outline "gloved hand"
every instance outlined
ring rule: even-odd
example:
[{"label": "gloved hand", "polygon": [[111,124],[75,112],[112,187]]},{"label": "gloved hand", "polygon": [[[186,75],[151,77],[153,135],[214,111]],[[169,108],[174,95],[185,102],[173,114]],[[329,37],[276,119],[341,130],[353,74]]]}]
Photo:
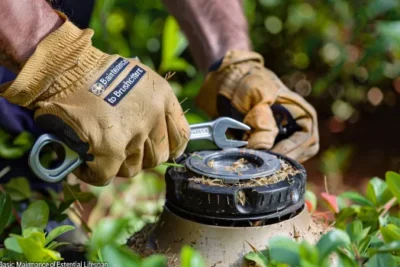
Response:
[{"label": "gloved hand", "polygon": [[42,41],[23,67],[16,79],[11,83],[0,88],[0,95],[18,105],[34,109],[36,122],[43,130],[53,133],[62,139],[72,149],[79,153],[87,161],[73,172],[82,180],[93,185],[105,185],[115,176],[132,177],[142,169],[156,166],[183,153],[190,134],[189,127],[179,103],[167,81],[146,66],[135,60],[126,59],[116,55],[108,55],[93,47],[91,41],[93,30],[80,30],[65,18],[65,23]]},{"label": "gloved hand", "polygon": [[[197,105],[204,110],[212,117],[217,117],[232,107],[245,117],[243,121],[253,129],[243,138],[248,139],[248,147],[255,149],[271,149],[275,152],[280,153],[302,162],[315,155],[319,148],[319,139],[316,113],[313,107],[309,104],[299,95],[289,90],[274,73],[264,67],[264,60],[261,55],[253,52],[237,51],[231,51],[227,52],[218,69],[209,72],[197,98]],[[276,142],[278,128],[271,107],[274,103],[288,111],[299,127],[299,130],[286,139]],[[222,97],[228,100],[228,106],[218,101]]]}]

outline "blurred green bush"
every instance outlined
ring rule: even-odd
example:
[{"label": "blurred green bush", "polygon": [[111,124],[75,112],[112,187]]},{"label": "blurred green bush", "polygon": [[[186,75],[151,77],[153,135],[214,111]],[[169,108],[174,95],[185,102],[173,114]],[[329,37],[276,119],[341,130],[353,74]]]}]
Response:
[{"label": "blurred green bush", "polygon": [[[385,105],[393,106],[397,100],[397,93],[400,93],[400,68],[400,0],[358,0],[354,1],[336,0],[305,1],[295,0],[244,0],[244,9],[249,22],[250,35],[253,41],[254,49],[264,55],[267,67],[278,73],[290,88],[305,96],[310,96],[327,100],[335,117],[343,121],[354,118],[361,104],[366,104],[370,108]],[[96,46],[111,53],[118,53],[128,57],[137,56],[146,64],[150,65],[164,75],[168,71],[178,72],[171,80],[174,89],[180,99],[189,98],[183,105],[185,110],[190,109],[187,115],[190,122],[200,121],[205,118],[197,113],[192,100],[201,84],[202,78],[193,66],[193,62],[187,49],[187,43],[176,22],[167,12],[160,1],[98,0],[90,26],[96,30],[95,41]]]}]

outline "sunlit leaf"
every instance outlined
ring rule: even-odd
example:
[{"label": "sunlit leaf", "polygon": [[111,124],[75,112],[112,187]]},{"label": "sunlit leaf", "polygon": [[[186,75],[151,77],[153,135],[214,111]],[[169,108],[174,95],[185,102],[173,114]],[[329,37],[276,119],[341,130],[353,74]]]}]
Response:
[{"label": "sunlit leaf", "polygon": [[250,262],[255,264],[260,267],[268,267],[268,259],[266,254],[269,253],[266,251],[261,251],[257,252],[251,252],[245,255],[245,259]]},{"label": "sunlit leaf", "polygon": [[204,261],[202,257],[199,252],[198,252],[189,246],[185,245],[187,246],[182,247],[180,255],[181,265],[181,267],[204,267],[206,266]]},{"label": "sunlit leaf", "polygon": [[368,183],[366,194],[367,199],[374,203],[376,205],[382,205],[384,204],[391,199],[392,195],[385,181],[377,177],[373,177]]},{"label": "sunlit leaf", "polygon": [[321,195],[322,198],[328,206],[330,210],[331,210],[336,213],[340,212],[339,211],[337,200],[337,196],[328,194],[329,193],[322,192]]},{"label": "sunlit leaf", "polygon": [[32,193],[31,190],[29,183],[27,179],[23,177],[17,177],[13,178],[7,183],[4,186],[7,192],[10,196],[13,201],[19,201],[30,198]]},{"label": "sunlit leaf", "polygon": [[387,172],[385,177],[389,189],[397,199],[398,202],[400,202],[400,174],[390,171],[388,172]]},{"label": "sunlit leaf", "polygon": [[45,201],[41,200],[31,203],[29,206],[22,214],[21,218],[21,222],[22,230],[24,230],[28,228],[29,227],[35,227],[43,229],[47,226],[48,221],[49,217],[49,210],[48,206]]},{"label": "sunlit leaf", "polygon": [[40,243],[33,239],[28,237],[29,238],[17,238],[18,243],[24,255],[29,262],[52,262],[57,260],[61,260],[62,258],[59,252],[47,249],[44,248]]},{"label": "sunlit leaf", "polygon": [[366,267],[396,267],[396,264],[394,259],[392,255],[388,253],[380,253],[376,254],[369,259],[366,265]]},{"label": "sunlit leaf", "polygon": [[385,242],[389,243],[395,241],[400,240],[400,228],[393,224],[389,224],[381,227],[380,230]]},{"label": "sunlit leaf", "polygon": [[97,225],[94,231],[90,240],[91,251],[96,251],[102,247],[109,244],[115,244],[119,238],[122,233],[123,235],[125,228],[128,224],[129,220],[123,218],[119,219],[103,218]]},{"label": "sunlit leaf", "polygon": [[54,229],[46,236],[45,245],[47,245],[56,238],[61,235],[69,231],[71,231],[75,229],[75,227],[70,225],[61,225],[63,226],[59,226]]},{"label": "sunlit leaf", "polygon": [[32,146],[34,141],[34,137],[31,133],[25,132],[20,133],[14,140],[12,136],[7,133],[2,129],[0,129],[0,157],[7,159],[16,159],[22,157]]},{"label": "sunlit leaf", "polygon": [[349,192],[345,192],[341,194],[340,193],[340,197],[348,199],[354,203],[367,206],[374,207],[374,204],[366,198],[359,194],[360,193],[350,191]]},{"label": "sunlit leaf", "polygon": [[7,249],[10,250],[14,251],[18,253],[22,253],[22,251],[19,245],[16,237],[7,237],[9,238],[5,239],[4,244]]},{"label": "sunlit leaf", "polygon": [[137,267],[141,266],[141,260],[139,256],[137,255],[131,250],[127,248],[113,244],[108,244],[110,245],[105,245],[101,250],[103,259],[107,264],[108,262],[108,266],[113,267],[128,266]]}]

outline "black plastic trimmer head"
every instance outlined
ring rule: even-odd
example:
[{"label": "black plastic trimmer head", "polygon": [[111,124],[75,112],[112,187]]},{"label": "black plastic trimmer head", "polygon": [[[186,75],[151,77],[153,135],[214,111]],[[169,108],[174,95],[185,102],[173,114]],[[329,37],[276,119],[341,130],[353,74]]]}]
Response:
[{"label": "black plastic trimmer head", "polygon": [[306,173],[303,167],[296,162],[286,157],[265,151],[258,151],[246,149],[225,149],[218,151],[203,151],[184,156],[177,161],[182,167],[170,167],[166,174],[167,193],[165,206],[157,224],[152,228],[146,228],[131,238],[129,243],[135,251],[144,256],[149,255],[149,250],[153,252],[162,253],[168,256],[169,262],[168,266],[179,266],[179,254],[183,245],[189,245],[199,251],[206,261],[206,266],[231,266],[238,267],[247,266],[243,257],[254,249],[262,250],[266,248],[271,237],[278,236],[295,237],[299,241],[304,239],[311,243],[315,243],[322,229],[317,225],[313,223],[304,205]]},{"label": "black plastic trimmer head", "polygon": [[203,223],[207,223],[216,225],[247,226],[260,221],[265,224],[281,220],[296,214],[304,206],[304,199],[306,175],[304,168],[299,164],[285,157],[265,151],[259,151],[247,149],[230,149],[219,151],[203,151],[192,154],[180,159],[179,163],[183,164],[186,168],[170,168],[166,173],[167,193],[166,207],[183,217]]}]

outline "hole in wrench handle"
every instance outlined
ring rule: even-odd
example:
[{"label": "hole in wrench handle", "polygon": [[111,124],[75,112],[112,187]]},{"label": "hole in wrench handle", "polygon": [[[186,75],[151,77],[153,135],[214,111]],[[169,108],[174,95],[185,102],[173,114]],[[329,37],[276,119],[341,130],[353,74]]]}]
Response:
[{"label": "hole in wrench handle", "polygon": [[[58,182],[83,163],[83,159],[74,151],[70,149],[67,145],[54,135],[50,134],[44,134],[38,138],[33,147],[30,153],[29,158],[29,163],[30,167],[35,174],[42,180],[50,183],[54,183]],[[50,169],[46,168],[41,164],[40,159],[40,153],[43,148],[47,145],[53,143],[58,143],[63,147],[65,154],[64,160],[55,168]]]}]

